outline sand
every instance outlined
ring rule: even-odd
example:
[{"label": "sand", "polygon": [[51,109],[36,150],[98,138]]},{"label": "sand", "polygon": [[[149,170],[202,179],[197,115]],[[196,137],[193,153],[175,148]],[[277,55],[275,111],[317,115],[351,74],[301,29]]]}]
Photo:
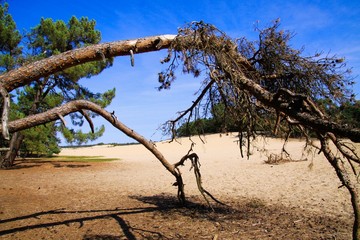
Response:
[{"label": "sand", "polygon": [[[195,136],[191,140],[196,143],[193,149],[200,158],[203,187],[220,199],[224,196],[251,197],[263,199],[268,202],[279,203],[318,212],[351,217],[352,211],[348,191],[344,188],[337,188],[341,185],[332,167],[322,155],[318,155],[312,151],[307,155],[303,155],[304,142],[297,140],[290,140],[286,146],[286,150],[292,154],[294,162],[276,165],[263,164],[270,153],[279,153],[284,141],[280,139],[259,139],[251,150],[249,160],[245,155],[242,159],[236,134],[223,135],[215,134],[200,138]],[[67,148],[62,150],[60,155],[97,156],[122,159],[113,163],[115,168],[119,165],[127,167],[119,172],[115,171],[108,175],[108,182],[117,181],[121,186],[126,185],[126,189],[130,188],[132,192],[151,193],[163,193],[176,194],[176,189],[172,185],[174,179],[153,155],[141,145],[117,146],[104,145],[85,148]],[[179,161],[187,152],[190,148],[192,142],[187,138],[183,138],[171,143],[167,141],[156,143],[157,147],[171,163]],[[199,195],[193,172],[189,170],[191,165],[188,161],[181,169],[184,178],[186,194]],[[308,161],[295,161],[304,159]]]},{"label": "sand", "polygon": [[[0,170],[0,239],[250,239],[349,239],[351,235],[351,226],[353,218],[349,194],[345,188],[338,188],[341,184],[332,168],[323,156],[310,151],[303,154],[304,142],[290,139],[285,148],[293,157],[291,162],[274,165],[263,163],[271,153],[280,153],[283,143],[282,139],[258,139],[251,149],[249,159],[241,157],[236,134],[223,135],[215,134],[201,138],[195,137],[191,139],[196,143],[193,149],[200,158],[203,187],[221,201],[229,206],[223,207],[213,203],[215,213],[206,207],[206,203],[197,189],[195,178],[188,161],[181,169],[184,179],[186,195],[192,204],[187,208],[178,208],[176,197],[177,188],[172,185],[175,179],[148,150],[141,145],[114,146],[106,145],[78,148],[63,148],[60,154],[66,156],[101,156],[119,160],[102,163],[78,163],[20,160],[13,170]],[[156,146],[171,163],[179,161],[188,151],[192,142],[185,138],[175,142],[156,142]]]}]

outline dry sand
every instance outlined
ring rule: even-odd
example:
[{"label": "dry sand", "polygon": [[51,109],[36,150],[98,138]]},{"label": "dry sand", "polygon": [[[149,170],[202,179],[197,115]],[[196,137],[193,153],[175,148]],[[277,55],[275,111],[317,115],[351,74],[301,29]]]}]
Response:
[{"label": "dry sand", "polygon": [[[321,213],[351,217],[352,211],[348,191],[344,188],[337,188],[341,185],[333,169],[323,156],[312,152],[307,155],[303,155],[304,142],[297,140],[290,140],[286,146],[286,150],[293,155],[293,160],[300,160],[307,159],[307,161],[292,162],[278,165],[269,165],[264,163],[270,153],[279,153],[284,141],[280,139],[259,139],[251,150],[251,155],[249,159],[241,157],[238,140],[235,134],[224,135],[214,134],[202,138],[194,137],[190,139],[196,143],[193,149],[199,156],[200,160],[203,185],[205,189],[212,193],[220,199],[224,196],[259,198],[271,203],[279,203]],[[122,159],[113,163],[116,170],[117,165],[126,166],[119,171],[111,171],[108,175],[108,182],[118,182],[120,188],[131,189],[132,193],[148,193],[152,194],[161,193],[175,194],[177,189],[172,186],[174,179],[165,169],[155,157],[141,145],[117,146],[104,145],[85,148],[67,148],[62,150],[60,155],[97,156]],[[169,161],[173,163],[178,161],[188,152],[192,142],[187,138],[183,138],[176,142],[162,142],[156,143],[157,147]],[[181,170],[184,178],[186,194],[199,195],[193,173],[190,169],[190,163],[186,163]],[[265,147],[268,151],[264,152]]]},{"label": "dry sand", "polygon": [[[340,183],[334,171],[324,157],[310,152],[309,155],[302,155],[304,143],[298,140],[290,140],[285,148],[292,154],[294,160],[308,159],[276,165],[263,164],[270,153],[279,153],[283,143],[280,139],[259,139],[251,150],[250,158],[242,158],[236,136],[215,134],[204,137],[205,144],[197,137],[191,138],[196,144],[193,148],[200,158],[203,187],[220,200],[234,207],[233,210],[206,211],[193,209],[181,210],[176,207],[176,187],[172,186],[174,178],[149,151],[141,145],[113,146],[107,145],[79,148],[64,148],[59,155],[86,156],[100,156],[120,159],[115,161],[103,163],[64,163],[20,161],[19,165],[13,170],[0,170],[0,239],[200,239],[306,239],[350,239],[351,233],[352,211],[349,194],[345,188],[338,188]],[[155,145],[171,163],[177,162],[187,153],[191,145],[190,139],[180,139],[179,142],[159,142]],[[187,162],[181,167],[187,196],[199,204],[205,203],[197,189],[193,172],[189,171],[191,163]]]}]

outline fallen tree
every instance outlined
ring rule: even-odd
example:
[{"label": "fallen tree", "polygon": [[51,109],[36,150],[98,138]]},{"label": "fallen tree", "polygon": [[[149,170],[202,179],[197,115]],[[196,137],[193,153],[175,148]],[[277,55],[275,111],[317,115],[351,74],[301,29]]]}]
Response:
[{"label": "fallen tree", "polygon": [[[274,25],[263,30],[259,30],[259,40],[255,42],[249,42],[245,39],[240,39],[237,44],[225,34],[211,25],[195,22],[179,31],[179,36],[174,40],[166,60],[170,65],[167,70],[160,74],[167,77],[161,80],[160,89],[168,88],[175,79],[173,72],[178,66],[182,66],[183,72],[192,74],[197,78],[203,71],[204,78],[198,97],[189,108],[184,111],[174,120],[168,122],[169,132],[173,133],[178,123],[184,118],[188,121],[199,118],[199,109],[204,109],[205,118],[208,109],[212,109],[221,102],[225,107],[221,116],[231,116],[238,121],[240,149],[243,153],[243,143],[247,141],[247,156],[250,154],[249,147],[259,128],[264,128],[269,125],[274,125],[274,134],[278,134],[278,129],[283,126],[285,137],[285,144],[292,131],[296,130],[301,132],[307,139],[307,143],[318,149],[319,154],[322,152],[334,169],[342,184],[349,191],[354,212],[353,239],[360,239],[360,185],[358,180],[360,159],[354,146],[341,138],[349,139],[354,142],[360,142],[360,129],[352,129],[348,126],[338,124],[332,120],[330,116],[326,116],[315,101],[322,98],[329,99],[335,102],[352,101],[354,96],[348,87],[355,83],[347,75],[349,70],[343,70],[344,66],[343,60],[333,56],[322,57],[320,53],[310,57],[301,57],[301,51],[291,48],[288,43],[291,38],[291,34],[278,29],[280,21],[275,21]],[[310,133],[320,141],[320,147],[314,146]],[[267,121],[273,118],[277,121]]]},{"label": "fallen tree", "polygon": [[[170,164],[151,142],[124,125],[112,114],[87,101],[74,101],[49,111],[13,121],[7,123],[7,117],[10,106],[8,92],[25,85],[38,78],[52,74],[64,69],[90,61],[101,61],[109,57],[129,55],[131,64],[134,65],[134,54],[169,48],[169,55],[163,62],[170,62],[168,69],[159,74],[160,89],[169,88],[175,79],[174,71],[179,66],[183,67],[183,71],[198,77],[203,73],[204,79],[197,98],[189,108],[181,113],[177,118],[168,122],[168,130],[173,133],[181,119],[196,118],[199,107],[204,108],[204,114],[217,103],[224,103],[224,112],[239,119],[238,123],[240,143],[247,139],[247,146],[251,145],[251,138],[256,136],[259,121],[263,126],[274,124],[274,133],[278,133],[278,127],[287,126],[286,136],[295,128],[301,131],[311,144],[309,133],[315,134],[320,142],[319,153],[323,153],[336,172],[341,182],[350,192],[355,217],[353,235],[354,239],[360,239],[360,191],[358,176],[360,159],[355,149],[340,138],[348,138],[354,142],[360,142],[360,130],[340,125],[324,114],[314,100],[319,96],[325,96],[337,102],[346,97],[347,91],[340,86],[350,82],[343,77],[345,72],[341,73],[337,72],[337,67],[342,65],[342,60],[335,57],[319,58],[319,54],[309,58],[301,57],[300,52],[288,47],[289,34],[277,30],[278,22],[273,26],[261,32],[257,48],[254,44],[241,41],[237,44],[213,26],[202,23],[193,23],[179,31],[178,35],[167,35],[95,45],[63,53],[16,69],[0,76],[0,88],[3,99],[2,133],[5,139],[9,132],[14,132],[58,119],[71,112],[88,110],[96,112],[119,129],[142,144],[157,157],[162,164],[176,179],[179,201],[185,203],[181,172],[176,168],[188,158],[196,163],[197,155],[186,154],[178,163]],[[262,120],[267,115],[276,116],[276,122]]]}]

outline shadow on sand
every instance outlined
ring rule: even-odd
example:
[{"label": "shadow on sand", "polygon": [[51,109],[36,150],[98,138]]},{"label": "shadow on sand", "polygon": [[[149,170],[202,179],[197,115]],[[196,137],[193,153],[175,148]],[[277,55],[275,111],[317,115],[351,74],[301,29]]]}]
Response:
[{"label": "shadow on sand", "polygon": [[[80,214],[87,214],[92,216],[76,217],[61,221],[55,221],[36,224],[22,226],[8,229],[4,230],[0,230],[0,236],[36,229],[43,228],[55,227],[61,225],[67,225],[74,223],[79,223],[81,228],[85,222],[89,221],[105,219],[111,218],[115,220],[118,224],[125,237],[128,239],[136,239],[130,229],[132,229],[123,219],[121,216],[132,214],[138,214],[148,212],[156,211],[159,209],[156,207],[152,208],[149,207],[145,208],[134,208],[122,209],[118,208],[112,209],[95,210],[79,211],[69,211],[62,209],[40,212],[8,219],[0,220],[0,225],[11,222],[15,222],[34,218],[37,219],[41,219],[42,216],[55,215],[59,215],[76,216]],[[120,239],[118,236],[104,235],[85,235],[83,239]]]},{"label": "shadow on sand", "polygon": [[[149,196],[135,195],[130,197],[131,206],[135,207],[76,211],[72,210],[60,209],[38,212],[32,214],[5,219],[0,219],[0,236],[10,237],[14,234],[32,230],[47,230],[76,223],[76,228],[82,228],[84,224],[97,220],[103,221],[113,219],[118,229],[111,228],[111,233],[115,230],[117,234],[113,235],[108,232],[101,234],[91,234],[85,231],[93,224],[88,224],[81,233],[82,239],[91,240],[105,239],[109,240],[122,239],[184,239],[200,236],[211,237],[214,232],[220,234],[224,237],[231,238],[235,237],[234,233],[241,232],[242,236],[265,236],[261,235],[254,235],[254,233],[266,233],[266,237],[257,239],[271,239],[275,236],[279,239],[334,239],[343,239],[351,228],[350,224],[337,219],[322,216],[308,215],[303,210],[289,209],[283,206],[270,206],[258,199],[239,199],[235,202],[231,202],[232,207],[220,205],[214,205],[212,209],[191,196],[186,206],[179,206],[176,196],[160,195]],[[95,226],[106,226],[105,222],[96,222]],[[174,235],[174,226],[178,227],[179,235]]]},{"label": "shadow on sand", "polygon": [[89,167],[92,165],[90,164],[83,163],[64,161],[52,161],[37,159],[19,159],[21,160],[16,160],[14,166],[11,167],[5,170],[15,170],[33,168],[37,167],[41,167],[44,165],[50,165],[54,167],[55,168],[80,168]]},{"label": "shadow on sand", "polygon": [[[145,229],[137,228],[131,226],[122,218],[127,215],[133,215],[152,212],[157,212],[161,213],[168,212],[176,212],[194,217],[199,216],[204,217],[204,213],[210,213],[212,210],[205,205],[189,201],[186,207],[179,205],[177,199],[172,196],[161,195],[149,196],[142,196],[132,196],[129,198],[137,200],[145,204],[147,207],[129,208],[119,208],[94,210],[72,211],[64,209],[58,209],[47,211],[37,212],[32,214],[5,219],[0,219],[0,232],[0,236],[2,236],[37,229],[54,227],[62,225],[70,226],[68,224],[76,223],[80,224],[80,229],[84,224],[85,222],[110,218],[115,220],[120,229],[123,234],[122,236],[104,235],[85,235],[82,239],[90,240],[97,239],[125,239],[137,239],[134,234],[136,232],[141,232],[153,235],[157,239],[169,239],[161,233]],[[215,208],[216,212],[225,214],[228,210],[224,208]],[[16,224],[17,227],[6,229],[5,225],[11,223]],[[67,220],[57,221],[50,221],[46,219],[60,219],[65,217]],[[37,221],[41,223],[34,223],[30,224],[28,220]]]}]

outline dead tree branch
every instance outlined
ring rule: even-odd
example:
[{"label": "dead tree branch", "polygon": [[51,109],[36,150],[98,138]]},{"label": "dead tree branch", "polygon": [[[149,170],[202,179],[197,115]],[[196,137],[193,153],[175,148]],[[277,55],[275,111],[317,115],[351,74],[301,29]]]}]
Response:
[{"label": "dead tree branch", "polygon": [[[179,166],[183,166],[185,161],[188,159],[191,161],[191,166],[190,170],[194,169],[194,172],[198,189],[207,203],[210,208],[212,208],[210,203],[206,196],[207,195],[208,196],[216,202],[222,205],[226,205],[214,197],[213,195],[203,188],[200,170],[200,164],[198,155],[195,153],[191,153],[193,150],[194,143],[192,143],[190,148],[187,154],[181,158],[179,162],[175,163],[174,166],[178,171],[181,174],[179,169],[178,168]],[[175,184],[179,186],[179,183],[178,182]]]}]

